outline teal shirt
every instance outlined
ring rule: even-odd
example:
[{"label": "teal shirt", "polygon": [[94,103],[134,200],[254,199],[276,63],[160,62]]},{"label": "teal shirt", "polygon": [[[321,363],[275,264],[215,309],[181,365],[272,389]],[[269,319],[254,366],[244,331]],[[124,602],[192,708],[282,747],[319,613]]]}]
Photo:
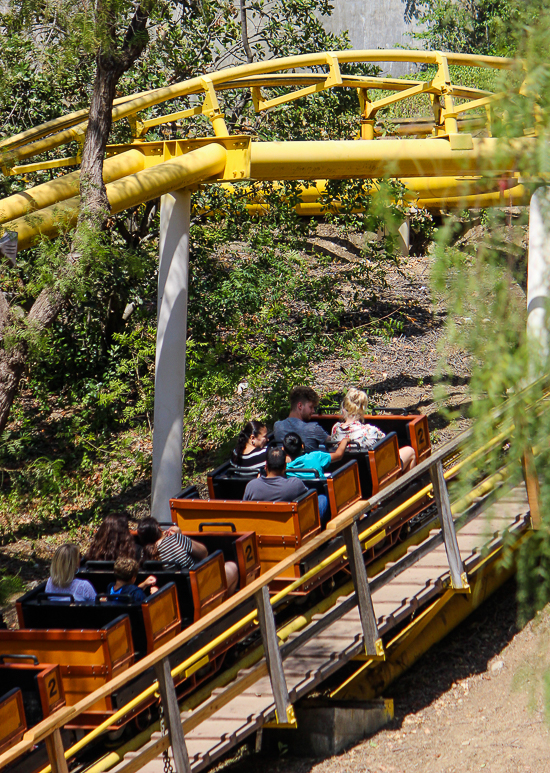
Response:
[{"label": "teal shirt", "polygon": [[324,470],[331,464],[331,457],[329,453],[318,451],[314,451],[303,455],[288,463],[286,467],[287,476],[299,477],[304,479],[316,477],[312,473],[306,472],[300,472],[300,470],[307,469],[316,469],[318,472],[318,477],[324,477]]}]

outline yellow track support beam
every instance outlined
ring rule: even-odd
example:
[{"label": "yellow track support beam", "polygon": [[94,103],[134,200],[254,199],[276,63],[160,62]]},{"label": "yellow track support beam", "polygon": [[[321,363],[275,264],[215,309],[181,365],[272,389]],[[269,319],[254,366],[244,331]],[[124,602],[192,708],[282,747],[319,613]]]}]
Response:
[{"label": "yellow track support beam", "polygon": [[[0,201],[0,223],[7,222],[78,195],[79,190],[80,172],[76,171],[24,191],[16,193]],[[142,170],[144,166],[145,157],[138,149],[127,151],[104,161],[103,178],[106,184]]]},{"label": "yellow track support beam", "polygon": [[418,202],[418,206],[428,209],[438,210],[445,209],[449,210],[475,208],[502,207],[525,205],[529,204],[531,193],[529,189],[520,184],[502,191],[482,192],[459,196],[452,196],[436,198],[419,198]]},{"label": "yellow track support beam", "polygon": [[[467,135],[457,135],[461,143],[444,138],[419,140],[411,139],[394,140],[336,141],[313,142],[309,141],[255,142],[251,144],[251,178],[258,180],[291,180],[324,178],[331,179],[444,176],[476,175],[488,173],[508,176],[513,163],[515,152],[534,143],[528,139],[512,141],[507,159],[498,140],[493,138],[477,139]],[[497,163],[497,148],[500,152]]]},{"label": "yellow track support beam", "polygon": [[[181,188],[189,186],[223,172],[226,161],[226,151],[223,146],[214,143],[115,181],[107,185],[107,194],[113,214]],[[32,245],[39,236],[53,236],[75,224],[78,215],[79,197],[72,197],[55,206],[46,207],[31,216],[21,217],[5,224],[6,229],[16,231],[18,235],[18,249],[22,250]]]}]

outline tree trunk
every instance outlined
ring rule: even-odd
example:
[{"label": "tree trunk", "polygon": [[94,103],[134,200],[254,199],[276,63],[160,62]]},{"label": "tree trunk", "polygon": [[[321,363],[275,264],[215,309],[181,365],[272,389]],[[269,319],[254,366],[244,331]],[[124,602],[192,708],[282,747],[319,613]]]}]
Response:
[{"label": "tree trunk", "polygon": [[31,329],[33,334],[38,335],[50,326],[57,317],[63,306],[65,299],[59,291],[51,288],[45,288],[39,295],[26,318],[22,320],[11,312],[3,293],[0,290],[0,340],[4,339],[8,331],[13,333],[14,340],[6,349],[5,340],[3,348],[0,348],[0,435],[4,429],[8,420],[11,407],[17,391],[19,383],[23,375],[28,355],[28,344],[26,334]]},{"label": "tree trunk", "polygon": [[243,47],[245,51],[247,58],[248,62],[251,63],[255,60],[249,43],[248,34],[248,24],[246,4],[246,0],[240,0],[240,7],[241,27]]},{"label": "tree trunk", "polygon": [[[24,321],[12,314],[4,294],[0,291],[0,432],[4,430],[28,357],[28,336],[30,331],[35,335],[39,335],[53,323],[61,310],[72,287],[71,277],[80,258],[78,246],[78,226],[85,222],[100,230],[109,212],[110,208],[103,179],[103,163],[112,121],[112,108],[117,84],[123,73],[130,69],[145,48],[147,41],[146,27],[149,12],[139,5],[128,27],[120,50],[116,50],[116,31],[112,30],[112,48],[110,52],[98,52],[96,74],[82,158],[80,183],[81,201],[78,225],[72,249],[61,272],[60,281],[53,287],[43,288]],[[14,342],[6,347],[4,338],[8,330],[13,332]]]},{"label": "tree trunk", "polygon": [[90,222],[103,221],[110,211],[103,175],[103,162],[112,122],[112,108],[117,83],[123,71],[120,66],[114,67],[100,55],[97,60],[97,67],[86,135],[83,149],[80,180],[81,206],[79,221],[86,220]]}]

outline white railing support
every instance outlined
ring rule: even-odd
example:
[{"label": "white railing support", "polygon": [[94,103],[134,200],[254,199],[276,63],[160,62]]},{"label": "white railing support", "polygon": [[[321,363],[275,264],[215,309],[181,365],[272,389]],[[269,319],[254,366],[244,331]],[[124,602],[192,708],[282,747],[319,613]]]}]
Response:
[{"label": "white railing support", "polygon": [[158,314],[156,352],[151,512],[160,523],[171,523],[169,500],[180,492],[182,483],[182,463],[185,365],[187,324],[190,205],[191,195],[189,190],[181,190],[163,196],[161,200],[160,250],[158,288]]}]

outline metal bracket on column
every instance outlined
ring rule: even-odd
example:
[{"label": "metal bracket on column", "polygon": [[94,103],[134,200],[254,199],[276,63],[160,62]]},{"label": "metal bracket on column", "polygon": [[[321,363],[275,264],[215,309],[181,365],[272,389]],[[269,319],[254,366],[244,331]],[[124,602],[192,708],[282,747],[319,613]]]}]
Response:
[{"label": "metal bracket on column", "polygon": [[437,505],[451,577],[452,589],[470,592],[470,588],[460,554],[454,522],[452,515],[450,501],[441,460],[429,469],[433,487],[435,500]]},{"label": "metal bracket on column", "polygon": [[273,610],[271,605],[267,586],[263,586],[261,590],[255,594],[255,598],[267,665],[276,708],[276,723],[269,723],[263,726],[293,727],[297,726],[293,707],[290,701],[279,647]]},{"label": "metal bracket on column", "polygon": [[176,773],[190,773],[191,770],[185,741],[177,698],[168,658],[164,658],[160,663],[155,664],[155,674],[158,681],[165,720],[172,750]]},{"label": "metal bracket on column", "polygon": [[344,530],[344,537],[349,564],[356,594],[363,632],[366,655],[372,658],[384,659],[385,655],[382,641],[379,637],[376,619],[360,542],[359,541],[357,525],[355,521]]}]

